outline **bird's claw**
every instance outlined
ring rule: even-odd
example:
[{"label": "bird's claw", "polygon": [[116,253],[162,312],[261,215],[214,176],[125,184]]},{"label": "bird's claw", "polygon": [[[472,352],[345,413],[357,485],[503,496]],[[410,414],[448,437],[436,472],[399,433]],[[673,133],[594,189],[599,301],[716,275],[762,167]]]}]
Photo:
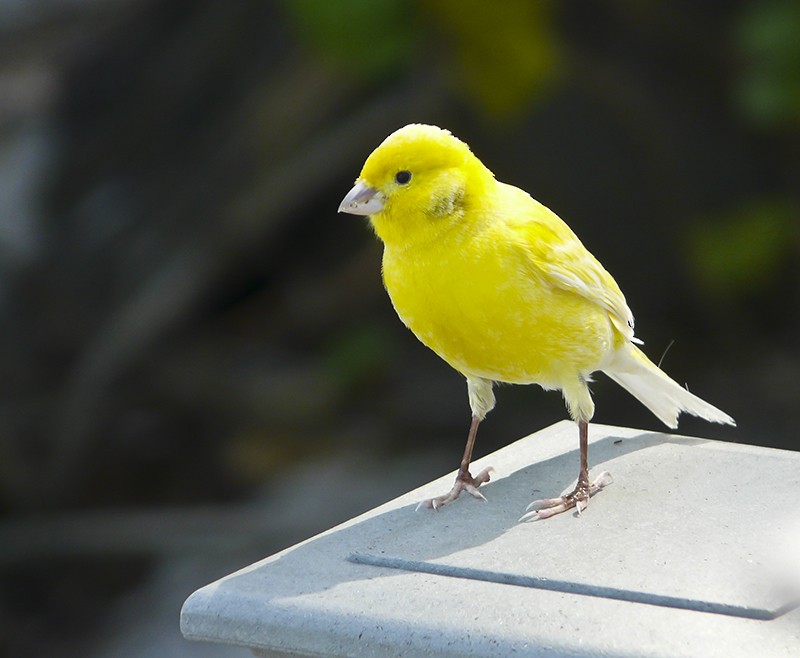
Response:
[{"label": "bird's claw", "polygon": [[574,507],[579,516],[588,507],[589,499],[598,492],[613,482],[613,477],[610,472],[604,471],[590,483],[583,484],[579,483],[571,493],[555,498],[536,500],[530,503],[526,509],[526,513],[518,521],[525,522],[546,519],[566,511]]},{"label": "bird's claw", "polygon": [[456,477],[455,483],[448,493],[438,497],[422,501],[417,505],[416,510],[424,507],[431,508],[437,511],[442,506],[457,499],[463,490],[474,497],[487,503],[486,497],[477,489],[480,485],[490,481],[490,473],[495,470],[491,467],[487,467],[473,477],[469,472],[464,473],[460,472]]}]

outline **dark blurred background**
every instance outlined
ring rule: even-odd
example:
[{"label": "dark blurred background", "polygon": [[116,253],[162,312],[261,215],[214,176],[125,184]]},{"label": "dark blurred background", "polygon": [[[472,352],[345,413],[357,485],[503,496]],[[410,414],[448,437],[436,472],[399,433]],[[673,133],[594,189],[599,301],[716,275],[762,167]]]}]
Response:
[{"label": "dark blurred background", "polygon": [[[380,247],[363,220],[335,213],[369,152],[389,133],[408,122],[435,122],[464,139],[501,180],[518,185],[563,216],[623,287],[650,356],[671,375],[738,419],[736,430],[684,419],[683,433],[791,449],[800,447],[794,414],[800,395],[800,3],[777,0],[699,3],[338,0],[238,0],[0,0],[0,590],[0,654],[11,656],[243,656],[243,651],[184,643],[177,628],[180,604],[193,589],[457,467],[470,418],[464,381],[417,342],[396,318],[379,279]],[[560,396],[531,387],[503,387],[478,439],[480,456],[567,416]],[[657,420],[623,391],[600,376],[594,387],[598,422],[661,430]]]}]

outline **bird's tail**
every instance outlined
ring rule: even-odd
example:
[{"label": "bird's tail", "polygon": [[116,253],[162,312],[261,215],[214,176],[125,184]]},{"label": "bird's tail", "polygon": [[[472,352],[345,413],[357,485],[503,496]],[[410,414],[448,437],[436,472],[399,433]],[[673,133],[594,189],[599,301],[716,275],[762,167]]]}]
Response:
[{"label": "bird's tail", "polygon": [[734,419],[724,412],[691,393],[669,377],[653,363],[647,357],[643,352],[630,344],[617,352],[614,361],[602,371],[639,400],[670,428],[675,429],[678,425],[678,416],[682,411],[712,422],[735,425]]}]

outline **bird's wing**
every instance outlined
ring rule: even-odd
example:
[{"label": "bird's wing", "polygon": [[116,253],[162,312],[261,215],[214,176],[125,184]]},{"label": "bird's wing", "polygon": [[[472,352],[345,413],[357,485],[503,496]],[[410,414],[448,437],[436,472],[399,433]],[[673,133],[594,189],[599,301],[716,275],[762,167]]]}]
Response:
[{"label": "bird's wing", "polygon": [[556,214],[526,194],[526,211],[519,222],[514,221],[514,232],[519,233],[529,262],[540,279],[548,285],[577,294],[599,305],[608,311],[611,321],[623,337],[637,342],[633,335],[634,318],[622,292],[613,278],[593,255],[587,250],[574,233]]}]

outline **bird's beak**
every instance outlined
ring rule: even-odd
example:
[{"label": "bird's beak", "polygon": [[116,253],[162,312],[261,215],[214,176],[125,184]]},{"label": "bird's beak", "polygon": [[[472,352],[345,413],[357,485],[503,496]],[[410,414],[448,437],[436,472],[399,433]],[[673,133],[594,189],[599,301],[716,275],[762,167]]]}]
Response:
[{"label": "bird's beak", "polygon": [[339,213],[347,213],[357,215],[370,215],[375,214],[383,210],[384,204],[384,195],[377,190],[366,185],[359,181],[354,186],[342,201],[338,209]]}]

